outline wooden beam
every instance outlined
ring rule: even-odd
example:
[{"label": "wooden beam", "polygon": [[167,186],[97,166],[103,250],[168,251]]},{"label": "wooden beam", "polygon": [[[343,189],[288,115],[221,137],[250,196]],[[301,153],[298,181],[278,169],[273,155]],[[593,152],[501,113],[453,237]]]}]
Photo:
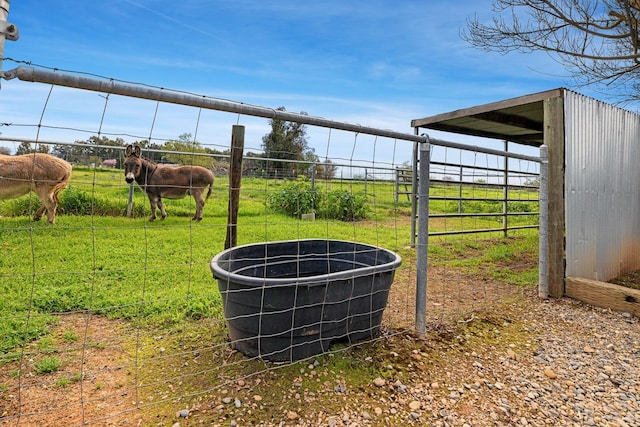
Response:
[{"label": "wooden beam", "polygon": [[517,134],[511,134],[506,132],[502,132],[498,129],[497,131],[492,131],[484,129],[476,129],[467,122],[459,125],[452,122],[443,122],[428,126],[430,129],[461,134],[509,141],[537,147],[540,146],[543,139],[543,132],[537,132],[533,131],[529,133]]},{"label": "wooden beam", "polygon": [[565,226],[564,191],[565,149],[564,114],[564,97],[555,97],[544,101],[544,143],[548,146],[549,160],[549,181],[548,207],[549,211],[548,230],[548,268],[549,296],[553,298],[559,298],[564,295],[565,255],[565,238],[564,234]]},{"label": "wooden beam", "polygon": [[640,290],[629,288],[614,284],[571,276],[566,278],[566,296],[596,306],[610,309],[615,311],[632,313],[636,316],[640,317]]},{"label": "wooden beam", "polygon": [[543,123],[520,116],[496,111],[481,113],[470,116],[480,120],[501,124],[505,124],[528,131],[536,131],[542,134],[544,126]]}]

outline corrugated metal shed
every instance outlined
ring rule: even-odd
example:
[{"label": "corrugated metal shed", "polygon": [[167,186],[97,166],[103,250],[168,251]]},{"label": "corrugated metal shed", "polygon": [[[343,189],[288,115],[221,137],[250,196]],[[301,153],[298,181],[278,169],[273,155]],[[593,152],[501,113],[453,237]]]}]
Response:
[{"label": "corrugated metal shed", "polygon": [[[640,153],[640,115],[610,105],[562,88],[547,91],[428,117],[411,121],[413,127],[505,140],[533,146],[547,145],[549,149],[549,181],[548,268],[550,296],[561,297],[565,292],[564,280],[576,277],[597,281],[608,281],[621,274],[640,269],[640,169],[636,166]],[[618,309],[632,311],[628,297],[621,297],[623,301]]]},{"label": "corrugated metal shed", "polygon": [[566,276],[573,276],[605,282],[618,276],[640,268],[640,169],[637,165],[640,157],[640,115],[576,93],[568,93],[564,101],[565,118],[566,156],[565,179],[566,229]]}]

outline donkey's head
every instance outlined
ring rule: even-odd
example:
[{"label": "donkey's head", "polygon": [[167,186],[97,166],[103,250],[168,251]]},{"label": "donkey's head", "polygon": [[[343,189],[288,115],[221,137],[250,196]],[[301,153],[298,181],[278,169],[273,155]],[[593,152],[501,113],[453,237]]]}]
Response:
[{"label": "donkey's head", "polygon": [[127,183],[131,184],[136,178],[140,176],[142,165],[141,149],[139,145],[127,145],[125,152],[126,158],[124,163],[124,167],[125,179]]}]

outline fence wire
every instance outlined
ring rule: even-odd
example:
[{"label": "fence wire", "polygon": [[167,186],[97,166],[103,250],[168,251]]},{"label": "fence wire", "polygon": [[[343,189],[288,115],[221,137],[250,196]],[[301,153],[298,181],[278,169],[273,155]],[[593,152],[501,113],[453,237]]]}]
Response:
[{"label": "fence wire", "polygon": [[[198,411],[213,423],[228,422],[242,406],[256,412],[270,410],[260,402],[270,393],[259,388],[275,374],[299,363],[306,375],[322,377],[319,367],[359,346],[373,346],[391,336],[413,333],[415,326],[417,261],[411,234],[412,200],[397,195],[396,170],[411,164],[416,140],[386,130],[376,135],[373,128],[340,129],[332,120],[308,123],[307,135],[317,154],[315,161],[289,162],[262,156],[262,137],[270,132],[268,121],[249,112],[219,111],[124,96],[113,92],[97,93],[43,84],[41,106],[29,117],[4,117],[2,140],[15,151],[26,148],[75,156],[71,185],[61,193],[61,207],[55,226],[33,221],[31,214],[39,202],[34,195],[0,202],[0,231],[2,247],[0,286],[6,296],[0,303],[0,370],[2,425],[52,425],[139,424],[175,420],[176,411]],[[473,212],[477,217],[434,218],[428,227],[449,233],[430,239],[427,324],[433,326],[466,320],[479,308],[526,289],[526,281],[514,284],[514,277],[495,277],[495,264],[513,259],[513,245],[500,233],[466,236],[452,232],[502,224],[499,211],[485,215],[488,200],[502,204],[500,158],[456,149],[435,147],[431,194],[445,198],[441,210],[430,207],[434,214]],[[274,299],[284,306],[248,316],[244,296],[236,314],[226,312],[229,296],[212,275],[211,259],[224,251],[229,189],[229,144],[231,127],[240,124],[247,128],[237,242],[259,252],[235,257],[236,261],[254,260],[231,273],[258,284],[258,305],[265,306],[267,270],[271,255],[261,250],[276,242],[294,242],[295,254],[277,253],[274,263],[279,266],[291,264],[297,277],[307,277],[305,261],[323,264],[321,285],[334,278],[348,289],[336,296],[327,296],[328,288],[294,287],[293,296],[280,293],[281,277],[275,278]],[[124,146],[141,142],[144,155],[169,164],[203,164],[216,172],[212,197],[207,201],[202,222],[190,221],[196,206],[192,198],[165,201],[168,218],[150,222],[149,201],[136,185],[130,218],[126,214],[130,187],[123,178]],[[537,205],[536,166],[526,162],[516,166],[508,184],[510,202]],[[379,271],[381,253],[371,247],[398,254],[402,259],[387,293],[360,270],[373,268],[373,276],[389,275],[389,270]],[[289,339],[288,348],[305,348],[307,342],[320,343],[321,354],[288,353],[281,359],[270,361],[262,341]],[[228,320],[249,318],[249,327],[258,326],[257,338],[239,338],[259,352],[244,351]],[[315,247],[300,256],[300,242],[310,239],[363,244],[346,248]],[[524,229],[509,237],[526,249],[536,231]],[[530,275],[536,260],[518,255],[517,268]],[[309,302],[303,294],[312,288],[320,293],[320,303]],[[266,331],[275,318],[289,322],[285,329]],[[297,316],[306,309],[320,311],[311,321]],[[250,389],[258,397],[244,402],[238,396]],[[340,378],[327,378],[328,388],[340,387]],[[364,310],[355,317],[348,309],[359,304]],[[292,344],[292,336],[312,339]],[[337,325],[335,337],[326,333]]]}]

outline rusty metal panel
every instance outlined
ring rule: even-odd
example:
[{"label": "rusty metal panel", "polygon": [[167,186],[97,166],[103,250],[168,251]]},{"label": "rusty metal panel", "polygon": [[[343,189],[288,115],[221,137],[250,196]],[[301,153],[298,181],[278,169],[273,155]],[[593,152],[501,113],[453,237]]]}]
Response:
[{"label": "rusty metal panel", "polygon": [[602,281],[607,281],[621,274],[640,269],[640,168],[637,163],[640,158],[640,115],[572,92],[567,92],[565,100],[565,132],[566,168],[565,172],[566,234],[566,275]]}]

